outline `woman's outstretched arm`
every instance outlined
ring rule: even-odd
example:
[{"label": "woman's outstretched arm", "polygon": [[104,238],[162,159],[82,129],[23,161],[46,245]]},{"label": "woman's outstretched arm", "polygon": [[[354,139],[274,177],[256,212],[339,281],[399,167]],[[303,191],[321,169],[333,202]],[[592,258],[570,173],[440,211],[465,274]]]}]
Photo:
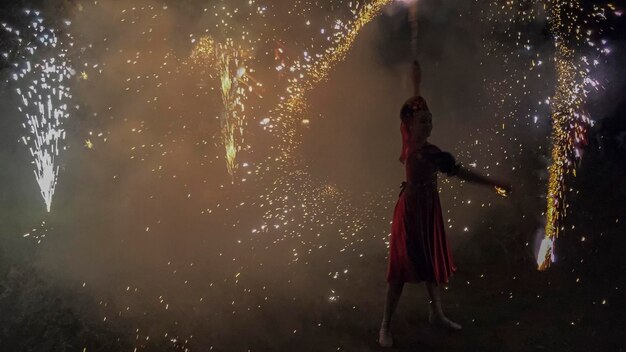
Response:
[{"label": "woman's outstretched arm", "polygon": [[420,88],[422,76],[421,68],[418,61],[417,62],[417,58],[413,63],[412,77],[414,89],[414,95],[416,96],[420,96]]},{"label": "woman's outstretched arm", "polygon": [[511,185],[507,183],[495,180],[485,176],[466,168],[461,166],[457,172],[456,176],[461,179],[471,183],[499,188],[507,194],[511,192]]}]

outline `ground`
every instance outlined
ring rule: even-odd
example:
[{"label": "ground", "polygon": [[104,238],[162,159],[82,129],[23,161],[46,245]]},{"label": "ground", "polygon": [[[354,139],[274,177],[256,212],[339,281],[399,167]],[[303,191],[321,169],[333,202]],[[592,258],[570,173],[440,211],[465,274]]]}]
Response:
[{"label": "ground", "polygon": [[[406,285],[393,325],[395,351],[624,351],[626,345],[623,333],[625,304],[623,292],[626,288],[623,254],[625,250],[623,188],[617,181],[624,169],[623,163],[598,164],[605,155],[590,155],[583,168],[584,172],[571,183],[580,190],[571,195],[569,213],[565,225],[576,230],[564,231],[559,241],[559,258],[547,272],[537,272],[530,251],[520,240],[494,241],[487,235],[477,235],[471,243],[455,250],[459,270],[444,291],[444,307],[449,317],[463,325],[462,332],[448,332],[428,326],[426,296],[424,285]],[[338,289],[343,295],[335,302],[329,303],[326,297],[304,297],[270,304],[259,316],[266,324],[240,322],[232,323],[234,333],[204,335],[210,328],[200,320],[194,326],[196,333],[191,341],[185,344],[158,337],[143,342],[131,334],[131,322],[106,323],[99,314],[101,308],[96,299],[79,290],[68,289],[45,278],[40,270],[26,262],[10,263],[4,256],[0,278],[0,342],[2,350],[25,351],[130,351],[136,347],[150,351],[178,350],[205,351],[209,345],[215,351],[243,350],[260,351],[294,350],[303,351],[339,350],[348,351],[380,351],[376,339],[381,316],[385,286],[384,277],[385,258],[362,263]],[[597,183],[597,172],[603,173],[605,182]],[[206,322],[214,318],[206,316]]]}]

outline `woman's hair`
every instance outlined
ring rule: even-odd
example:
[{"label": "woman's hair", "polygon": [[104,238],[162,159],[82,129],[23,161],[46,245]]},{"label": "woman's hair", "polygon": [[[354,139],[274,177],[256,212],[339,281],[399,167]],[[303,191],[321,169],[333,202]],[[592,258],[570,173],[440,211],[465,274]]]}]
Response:
[{"label": "woman's hair", "polygon": [[403,122],[407,122],[412,119],[416,112],[423,110],[430,111],[424,98],[420,96],[415,96],[408,99],[403,105],[401,110],[400,117]]},{"label": "woman's hair", "polygon": [[415,113],[421,110],[429,111],[427,104],[424,98],[420,96],[415,96],[408,99],[403,105],[400,113],[401,123],[402,147],[401,154],[399,160],[403,163],[405,162],[408,155],[409,143],[410,135],[409,124],[415,115]]}]

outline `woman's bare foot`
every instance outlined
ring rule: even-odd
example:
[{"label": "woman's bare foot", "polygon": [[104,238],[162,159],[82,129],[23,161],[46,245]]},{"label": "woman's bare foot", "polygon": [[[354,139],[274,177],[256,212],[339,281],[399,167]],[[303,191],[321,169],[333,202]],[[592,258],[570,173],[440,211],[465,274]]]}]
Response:
[{"label": "woman's bare foot", "polygon": [[379,339],[378,341],[381,347],[386,347],[384,348],[392,347],[393,343],[393,339],[389,327],[381,326],[379,333]]},{"label": "woman's bare foot", "polygon": [[430,324],[433,325],[445,328],[452,331],[457,331],[462,330],[462,326],[457,323],[452,321],[445,316],[442,311],[438,311],[431,308],[429,311],[429,317],[428,319]]}]

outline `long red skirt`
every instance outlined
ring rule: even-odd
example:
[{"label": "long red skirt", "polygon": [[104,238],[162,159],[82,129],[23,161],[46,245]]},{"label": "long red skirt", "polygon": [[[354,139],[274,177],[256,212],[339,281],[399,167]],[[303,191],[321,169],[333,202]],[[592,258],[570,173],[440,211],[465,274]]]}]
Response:
[{"label": "long red skirt", "polygon": [[446,237],[439,195],[436,187],[403,187],[394,211],[390,244],[390,252],[387,276],[387,282],[429,282],[438,284],[447,282],[456,269]]}]

